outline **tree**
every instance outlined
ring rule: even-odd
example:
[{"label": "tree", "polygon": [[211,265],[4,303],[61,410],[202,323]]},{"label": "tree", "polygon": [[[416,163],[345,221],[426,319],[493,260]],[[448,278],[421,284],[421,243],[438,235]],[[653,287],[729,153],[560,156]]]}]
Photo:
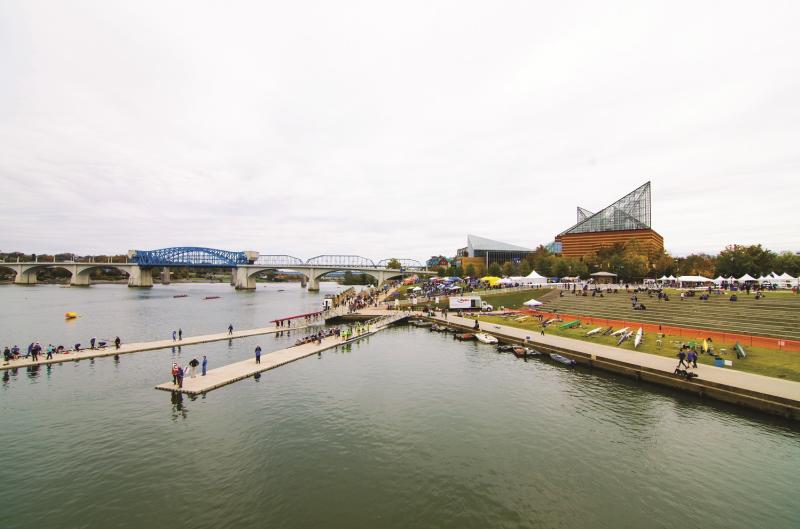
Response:
[{"label": "tree", "polygon": [[401,268],[401,264],[399,260],[395,258],[391,258],[388,262],[386,266],[386,267],[390,269],[397,270]]},{"label": "tree", "polygon": [[468,264],[465,269],[465,277],[467,277],[474,278],[476,274],[475,272],[475,268],[473,264]]},{"label": "tree", "polygon": [[490,276],[494,276],[496,277],[501,275],[502,274],[502,270],[499,264],[495,262],[490,264],[488,269],[488,273]]},{"label": "tree", "polygon": [[567,260],[562,259],[558,259],[555,264],[553,268],[553,274],[559,278],[568,276],[570,272],[569,271],[569,266],[566,261]]},{"label": "tree", "polygon": [[515,275],[514,265],[510,262],[506,261],[502,266],[502,274],[507,277],[509,277]]},{"label": "tree", "polygon": [[529,275],[532,271],[532,267],[527,259],[524,259],[520,264],[519,269],[519,273],[521,276],[525,276]]},{"label": "tree", "polygon": [[437,271],[437,275],[440,277],[446,277],[446,275],[447,271],[445,267],[441,266],[439,266]]}]

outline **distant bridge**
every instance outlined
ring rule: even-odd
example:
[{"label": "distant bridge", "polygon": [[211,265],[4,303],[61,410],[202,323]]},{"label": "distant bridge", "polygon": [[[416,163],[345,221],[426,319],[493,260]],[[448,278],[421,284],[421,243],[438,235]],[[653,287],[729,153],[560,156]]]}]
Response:
[{"label": "distant bridge", "polygon": [[233,273],[232,284],[238,289],[255,289],[257,275],[268,270],[285,269],[302,273],[304,278],[302,284],[312,290],[318,290],[320,279],[333,272],[350,270],[364,273],[376,279],[379,285],[390,279],[401,277],[406,273],[415,273],[423,275],[432,275],[421,262],[413,259],[397,259],[401,267],[389,268],[390,258],[375,262],[368,258],[356,255],[321,255],[305,260],[289,255],[264,255],[251,251],[231,251],[199,247],[175,247],[155,250],[130,250],[126,262],[62,261],[35,261],[0,262],[0,268],[10,269],[15,272],[15,284],[36,284],[39,270],[47,268],[56,268],[68,271],[71,275],[70,285],[90,285],[90,274],[93,269],[112,268],[128,273],[128,285],[132,287],[153,287],[153,269],[162,268],[166,271],[174,267],[207,268],[231,268]]}]

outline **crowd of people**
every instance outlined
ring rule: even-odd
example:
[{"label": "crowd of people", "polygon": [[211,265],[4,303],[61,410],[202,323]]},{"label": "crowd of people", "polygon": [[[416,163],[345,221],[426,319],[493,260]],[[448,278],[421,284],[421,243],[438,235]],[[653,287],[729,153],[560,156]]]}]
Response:
[{"label": "crowd of people", "polygon": [[[66,354],[86,350],[105,349],[108,345],[108,340],[98,340],[95,336],[89,339],[90,344],[88,348],[82,347],[81,343],[74,344],[72,349],[68,349],[63,345],[58,345],[48,344],[46,348],[38,341],[31,342],[23,352],[17,345],[10,346],[5,346],[3,350],[3,360],[6,364],[13,360],[26,359],[30,359],[34,362],[40,361],[44,355],[43,360],[49,360],[53,359],[55,354]],[[113,342],[116,349],[120,349],[121,340],[117,335]]]}]

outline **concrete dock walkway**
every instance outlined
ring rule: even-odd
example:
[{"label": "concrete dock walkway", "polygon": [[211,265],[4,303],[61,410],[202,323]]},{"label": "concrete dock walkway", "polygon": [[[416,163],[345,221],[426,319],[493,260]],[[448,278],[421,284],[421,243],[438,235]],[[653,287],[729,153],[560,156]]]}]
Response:
[{"label": "concrete dock walkway", "polygon": [[[682,389],[688,389],[703,396],[743,405],[764,411],[800,419],[800,383],[761,375],[700,364],[694,370],[699,377],[689,382],[674,375],[677,359],[559,336],[541,335],[536,331],[480,321],[480,330],[494,335],[500,339],[504,338],[519,342],[526,342],[532,346],[546,351],[550,350],[573,358],[579,362],[605,369],[635,376],[636,378]],[[475,320],[449,314],[447,320],[437,314],[432,320],[469,329],[474,327]]]},{"label": "concrete dock walkway", "polygon": [[118,350],[113,345],[99,349],[82,349],[78,352],[73,352],[54,354],[52,359],[45,359],[47,353],[43,352],[39,355],[39,360],[35,362],[30,358],[22,358],[0,364],[0,370],[4,370],[39,365],[54,364],[93,358],[118,355],[174,347],[181,347],[231,339],[235,339],[268,334],[283,331],[301,329],[307,326],[300,326],[288,328],[268,327],[237,331],[230,334],[226,331],[222,333],[196,336],[184,336],[182,340],[174,341],[170,339],[126,344],[122,344]]},{"label": "concrete dock walkway", "polygon": [[404,313],[389,313],[382,311],[375,314],[381,319],[370,324],[369,331],[345,340],[338,336],[333,336],[322,339],[320,343],[308,343],[279,350],[261,355],[261,362],[257,364],[254,357],[238,362],[230,364],[208,371],[205,376],[198,375],[193,378],[184,378],[181,389],[171,382],[158,385],[156,389],[167,391],[176,391],[189,394],[201,394],[266,371],[339,346],[354,342],[383,330],[393,323],[408,316]]}]

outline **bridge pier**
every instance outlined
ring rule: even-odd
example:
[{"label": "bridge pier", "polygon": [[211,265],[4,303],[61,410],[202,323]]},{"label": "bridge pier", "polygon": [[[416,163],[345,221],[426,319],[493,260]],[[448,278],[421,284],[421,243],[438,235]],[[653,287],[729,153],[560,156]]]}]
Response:
[{"label": "bridge pier", "polygon": [[170,269],[166,266],[162,268],[161,275],[161,283],[165,285],[167,285],[171,283],[171,276]]},{"label": "bridge pier", "polygon": [[128,284],[129,287],[144,288],[149,288],[153,286],[152,268],[143,268],[139,266],[131,266]]},{"label": "bridge pier", "polygon": [[251,290],[256,289],[256,283],[255,274],[250,275],[250,270],[246,268],[237,268],[233,270],[234,285],[237,290]]},{"label": "bridge pier", "polygon": [[71,286],[88,286],[91,284],[90,273],[88,269],[84,271],[79,271],[78,266],[73,264],[69,269],[71,274],[70,283]]},{"label": "bridge pier", "polygon": [[307,287],[308,291],[320,291],[319,284],[319,280],[317,272],[314,268],[310,268],[308,275],[308,285]]},{"label": "bridge pier", "polygon": [[22,266],[12,267],[15,269],[16,273],[14,280],[15,284],[29,285],[33,285],[37,283],[37,275],[35,269],[31,270],[24,270]]}]

